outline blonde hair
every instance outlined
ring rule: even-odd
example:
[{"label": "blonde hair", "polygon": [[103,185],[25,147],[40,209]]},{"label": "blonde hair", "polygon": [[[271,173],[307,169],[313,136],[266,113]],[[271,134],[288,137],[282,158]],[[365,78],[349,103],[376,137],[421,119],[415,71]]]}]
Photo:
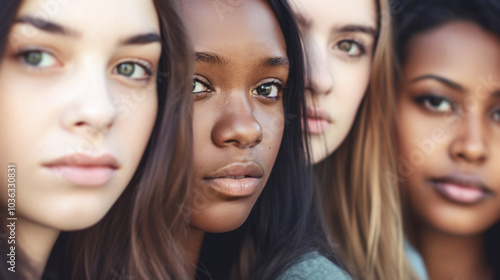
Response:
[{"label": "blonde hair", "polygon": [[393,125],[395,108],[394,91],[394,66],[391,18],[387,0],[378,0],[378,18],[379,30],[377,46],[374,52],[372,70],[369,86],[350,132],[339,148],[331,155],[315,166],[316,184],[322,210],[322,218],[326,231],[332,242],[336,246],[341,260],[350,274],[356,279],[370,280],[374,279],[387,280],[416,279],[406,260],[403,242],[403,231],[399,195],[396,182],[390,180],[390,175],[395,173],[395,160],[393,148]]}]

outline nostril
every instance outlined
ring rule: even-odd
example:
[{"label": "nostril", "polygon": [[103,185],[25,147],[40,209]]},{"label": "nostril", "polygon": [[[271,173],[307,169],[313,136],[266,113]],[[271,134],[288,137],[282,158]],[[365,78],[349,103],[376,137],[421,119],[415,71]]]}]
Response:
[{"label": "nostril", "polygon": [[85,122],[81,121],[79,122],[78,122],[74,125],[77,126],[84,126],[85,124]]}]

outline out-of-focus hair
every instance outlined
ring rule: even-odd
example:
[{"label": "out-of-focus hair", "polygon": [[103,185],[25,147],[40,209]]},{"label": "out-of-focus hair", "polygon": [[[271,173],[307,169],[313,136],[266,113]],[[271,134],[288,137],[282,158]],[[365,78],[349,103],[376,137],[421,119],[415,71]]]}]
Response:
[{"label": "out-of-focus hair", "polygon": [[371,77],[367,91],[357,114],[352,128],[346,138],[336,151],[321,162],[314,166],[317,191],[322,208],[322,218],[332,244],[338,248],[340,258],[354,279],[378,280],[393,279],[416,279],[406,259],[404,248],[404,237],[397,180],[393,180],[396,173],[393,130],[395,112],[393,38],[390,6],[387,0],[377,0],[378,14],[378,33],[372,61]]}]

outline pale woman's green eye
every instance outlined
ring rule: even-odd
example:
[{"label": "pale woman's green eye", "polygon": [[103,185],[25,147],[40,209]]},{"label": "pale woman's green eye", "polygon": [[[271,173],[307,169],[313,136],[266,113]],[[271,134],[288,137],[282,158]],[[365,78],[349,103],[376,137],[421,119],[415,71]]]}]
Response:
[{"label": "pale woman's green eye", "polygon": [[253,94],[255,94],[266,97],[275,98],[273,97],[278,97],[279,91],[279,89],[277,85],[276,84],[268,83],[259,86],[252,91]]},{"label": "pale woman's green eye", "polygon": [[197,80],[193,80],[193,86],[192,93],[198,93],[210,91],[208,87],[204,84],[201,82]]},{"label": "pale woman's green eye", "polygon": [[122,63],[117,66],[116,65],[115,71],[116,73],[132,79],[144,79],[151,75],[150,74],[144,67],[136,63],[126,62],[127,63]]},{"label": "pale woman's green eye", "polygon": [[51,67],[57,64],[57,60],[50,54],[46,52],[42,51],[27,51],[23,53],[22,52],[21,58],[22,56],[23,61],[31,66],[39,68],[46,68]]}]

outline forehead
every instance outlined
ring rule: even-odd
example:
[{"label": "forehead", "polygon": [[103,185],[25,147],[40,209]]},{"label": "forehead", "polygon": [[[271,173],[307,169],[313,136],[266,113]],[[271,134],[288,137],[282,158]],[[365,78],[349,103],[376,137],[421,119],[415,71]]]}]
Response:
[{"label": "forehead", "polygon": [[371,26],[376,27],[377,11],[376,0],[351,0],[347,1],[343,0],[290,0],[291,5],[295,13],[306,21],[310,23],[312,27],[317,28],[329,29],[351,24]]},{"label": "forehead", "polygon": [[247,57],[264,55],[269,56],[286,56],[286,47],[283,35],[278,22],[270,6],[264,1],[231,1],[237,3],[232,6],[223,1],[187,0],[181,1],[184,18],[196,51],[203,51],[217,53],[226,56],[243,56]]},{"label": "forehead", "polygon": [[117,37],[121,35],[142,32],[159,32],[158,16],[152,0],[128,0],[125,5],[121,0],[110,0],[102,1],[96,0],[74,1],[58,1],[24,0],[17,17],[30,16],[45,21],[53,22],[72,30],[78,31],[84,37],[88,35],[93,35],[98,36],[105,33],[108,37],[112,34]]},{"label": "forehead", "polygon": [[487,77],[492,75],[498,79],[500,74],[500,37],[483,29],[471,22],[451,22],[416,36],[409,41],[408,48],[407,57],[405,69],[414,72],[420,72],[431,71],[452,76],[463,83],[471,82],[477,82],[477,78],[481,76]]}]

